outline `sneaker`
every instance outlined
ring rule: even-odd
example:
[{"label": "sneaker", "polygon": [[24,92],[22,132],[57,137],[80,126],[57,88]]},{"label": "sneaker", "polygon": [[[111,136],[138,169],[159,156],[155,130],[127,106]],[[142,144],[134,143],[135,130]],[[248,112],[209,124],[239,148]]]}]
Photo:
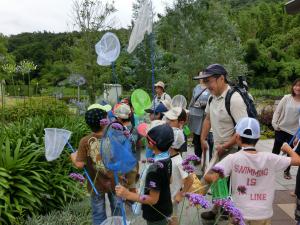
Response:
[{"label": "sneaker", "polygon": [[216,216],[216,215],[217,214],[212,211],[209,211],[201,213],[201,218],[205,220],[215,220]]}]

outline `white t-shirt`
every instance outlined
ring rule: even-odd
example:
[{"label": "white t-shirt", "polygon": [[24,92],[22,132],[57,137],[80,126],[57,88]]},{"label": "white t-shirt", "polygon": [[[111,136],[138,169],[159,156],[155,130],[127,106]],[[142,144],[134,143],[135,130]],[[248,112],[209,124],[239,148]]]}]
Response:
[{"label": "white t-shirt", "polygon": [[172,181],[170,185],[171,196],[172,200],[173,201],[176,195],[180,190],[180,189],[183,185],[183,179],[187,178],[188,177],[188,173],[183,170],[183,168],[182,164],[183,160],[180,154],[179,154],[172,157],[171,156],[172,164]]},{"label": "white t-shirt", "polygon": [[[257,152],[255,155],[243,150],[227,156],[223,160],[216,164],[216,166],[221,167],[224,171],[225,176],[231,176],[232,198],[236,207],[240,209],[245,219],[250,220],[259,220],[271,218],[273,214],[273,210],[272,206],[275,192],[275,176],[277,171],[282,171],[290,165],[291,161],[290,157],[276,155],[268,152]],[[240,191],[243,187],[247,187],[244,193]]]}]

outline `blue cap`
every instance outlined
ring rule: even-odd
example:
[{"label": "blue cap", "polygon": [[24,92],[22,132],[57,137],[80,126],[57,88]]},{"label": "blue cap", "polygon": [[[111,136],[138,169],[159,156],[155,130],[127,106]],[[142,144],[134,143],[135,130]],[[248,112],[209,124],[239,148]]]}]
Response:
[{"label": "blue cap", "polygon": [[150,113],[154,113],[154,110],[156,114],[157,113],[161,113],[169,111],[168,110],[164,104],[163,103],[159,103],[155,108],[155,110],[153,108],[147,109],[146,108],[145,112]]}]

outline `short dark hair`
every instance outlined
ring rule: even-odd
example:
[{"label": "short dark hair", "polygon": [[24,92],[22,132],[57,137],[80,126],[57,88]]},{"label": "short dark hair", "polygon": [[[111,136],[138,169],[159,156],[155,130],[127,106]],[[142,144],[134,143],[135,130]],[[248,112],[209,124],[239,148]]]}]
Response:
[{"label": "short dark hair", "polygon": [[300,82],[300,78],[297,78],[292,84],[291,88],[291,92],[292,96],[295,96],[295,93],[293,89],[295,85],[296,86],[297,83]]},{"label": "short dark hair", "polygon": [[182,109],[182,110],[179,116],[178,115],[178,119],[179,123],[180,121],[184,121],[184,123],[187,119],[187,114],[185,110],[186,109]]},{"label": "short dark hair", "polygon": [[215,77],[217,79],[221,77],[222,76],[224,76],[224,79],[225,83],[229,84],[230,83],[227,77],[227,75],[222,75],[216,74],[218,75],[213,75],[213,77]]},{"label": "short dark hair", "polygon": [[107,116],[107,112],[101,109],[99,109],[95,108],[97,109],[92,109],[87,111],[85,114],[85,119],[86,123],[92,131],[93,132],[95,133],[103,130],[105,126],[101,126],[100,123],[101,120],[106,118]]},{"label": "short dark hair", "polygon": [[247,138],[240,136],[242,144],[246,144],[255,146],[257,143],[259,139],[253,139]]}]

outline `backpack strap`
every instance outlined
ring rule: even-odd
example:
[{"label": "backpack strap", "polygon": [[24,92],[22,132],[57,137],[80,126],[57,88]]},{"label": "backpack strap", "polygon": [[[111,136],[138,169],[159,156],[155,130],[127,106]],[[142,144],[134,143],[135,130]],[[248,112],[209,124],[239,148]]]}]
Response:
[{"label": "backpack strap", "polygon": [[208,88],[204,88],[194,99],[192,103],[189,105],[194,105],[194,104],[199,98],[207,89]]},{"label": "backpack strap", "polygon": [[213,99],[213,96],[211,94],[208,100],[209,107]]},{"label": "backpack strap", "polygon": [[233,117],[231,113],[230,107],[231,99],[232,96],[236,90],[235,88],[230,88],[227,93],[225,97],[225,107],[227,112],[231,118],[234,125],[235,127],[236,123],[236,122]]}]

